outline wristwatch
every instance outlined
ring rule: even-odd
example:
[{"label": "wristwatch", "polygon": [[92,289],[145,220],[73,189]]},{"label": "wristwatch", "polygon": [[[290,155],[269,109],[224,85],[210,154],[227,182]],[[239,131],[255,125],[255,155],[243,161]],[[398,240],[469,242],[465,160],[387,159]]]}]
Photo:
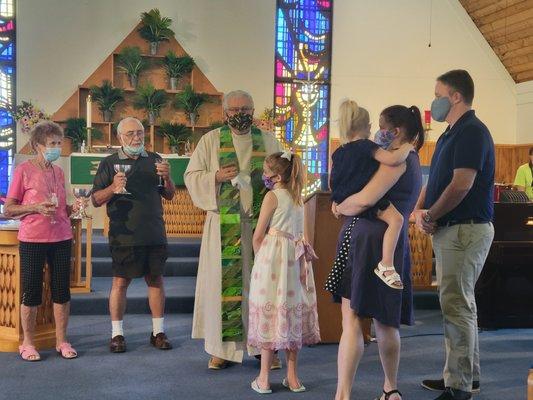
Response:
[{"label": "wristwatch", "polygon": [[423,214],[423,219],[426,223],[430,223],[432,222],[432,218],[429,212],[429,211],[428,209],[424,215]]}]

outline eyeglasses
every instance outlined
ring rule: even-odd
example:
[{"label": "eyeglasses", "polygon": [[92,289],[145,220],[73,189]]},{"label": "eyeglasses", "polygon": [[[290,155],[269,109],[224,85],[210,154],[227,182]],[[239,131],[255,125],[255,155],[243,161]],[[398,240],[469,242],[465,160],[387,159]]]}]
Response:
[{"label": "eyeglasses", "polygon": [[245,112],[250,112],[254,109],[251,107],[231,107],[226,110],[227,111],[231,113]]},{"label": "eyeglasses", "polygon": [[144,137],[145,133],[144,131],[140,130],[136,131],[129,131],[125,133],[120,134],[125,138],[130,139],[134,137],[132,136],[143,137]]}]

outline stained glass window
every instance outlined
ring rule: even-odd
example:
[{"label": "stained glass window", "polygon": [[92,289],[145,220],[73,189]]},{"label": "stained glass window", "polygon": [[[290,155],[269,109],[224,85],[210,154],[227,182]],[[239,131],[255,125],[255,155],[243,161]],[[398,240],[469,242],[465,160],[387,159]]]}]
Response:
[{"label": "stained glass window", "polygon": [[0,0],[0,196],[4,197],[7,193],[11,172],[13,153],[15,149],[16,129],[16,124],[13,117],[16,101],[15,83],[16,61],[15,45],[16,41],[15,18],[15,0]]},{"label": "stained glass window", "polygon": [[285,147],[301,155],[308,171],[305,195],[327,188],[329,129],[330,82],[331,72],[331,41],[333,0],[277,0],[276,23],[274,108],[275,117],[278,122],[275,134]]}]

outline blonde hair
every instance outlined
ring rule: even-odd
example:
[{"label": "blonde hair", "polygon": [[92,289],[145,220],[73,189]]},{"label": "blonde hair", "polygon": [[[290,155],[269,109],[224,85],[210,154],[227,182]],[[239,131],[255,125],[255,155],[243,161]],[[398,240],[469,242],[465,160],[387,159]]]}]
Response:
[{"label": "blonde hair", "polygon": [[265,159],[267,165],[276,175],[280,175],[281,179],[281,182],[289,192],[294,203],[298,205],[303,205],[302,195],[305,179],[305,172],[301,157],[293,153],[290,161],[286,158],[282,156],[284,152],[278,152],[270,155]]},{"label": "blonde hair", "polygon": [[365,108],[361,107],[354,101],[347,99],[340,104],[339,111],[339,128],[341,141],[343,144],[349,142],[353,137],[353,133],[368,128],[370,122],[369,113]]},{"label": "blonde hair", "polygon": [[33,150],[37,150],[37,144],[46,145],[46,141],[48,137],[57,136],[63,138],[64,136],[63,129],[56,123],[52,121],[46,120],[40,122],[33,126],[32,130],[30,132],[30,144]]}]

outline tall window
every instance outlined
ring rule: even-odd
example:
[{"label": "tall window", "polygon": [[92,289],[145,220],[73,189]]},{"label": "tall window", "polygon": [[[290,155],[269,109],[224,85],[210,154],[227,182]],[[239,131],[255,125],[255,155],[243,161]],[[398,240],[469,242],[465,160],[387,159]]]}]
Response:
[{"label": "tall window", "polygon": [[11,168],[13,153],[15,149],[16,129],[16,125],[13,115],[16,104],[15,82],[16,62],[15,42],[16,38],[15,21],[15,0],[0,0],[0,196],[6,196],[11,173]]},{"label": "tall window", "polygon": [[276,135],[283,145],[301,155],[308,172],[308,183],[305,191],[306,195],[327,187],[329,127],[329,115],[331,64],[332,16],[333,0],[277,0],[275,58],[274,114],[279,123],[276,129]]}]

